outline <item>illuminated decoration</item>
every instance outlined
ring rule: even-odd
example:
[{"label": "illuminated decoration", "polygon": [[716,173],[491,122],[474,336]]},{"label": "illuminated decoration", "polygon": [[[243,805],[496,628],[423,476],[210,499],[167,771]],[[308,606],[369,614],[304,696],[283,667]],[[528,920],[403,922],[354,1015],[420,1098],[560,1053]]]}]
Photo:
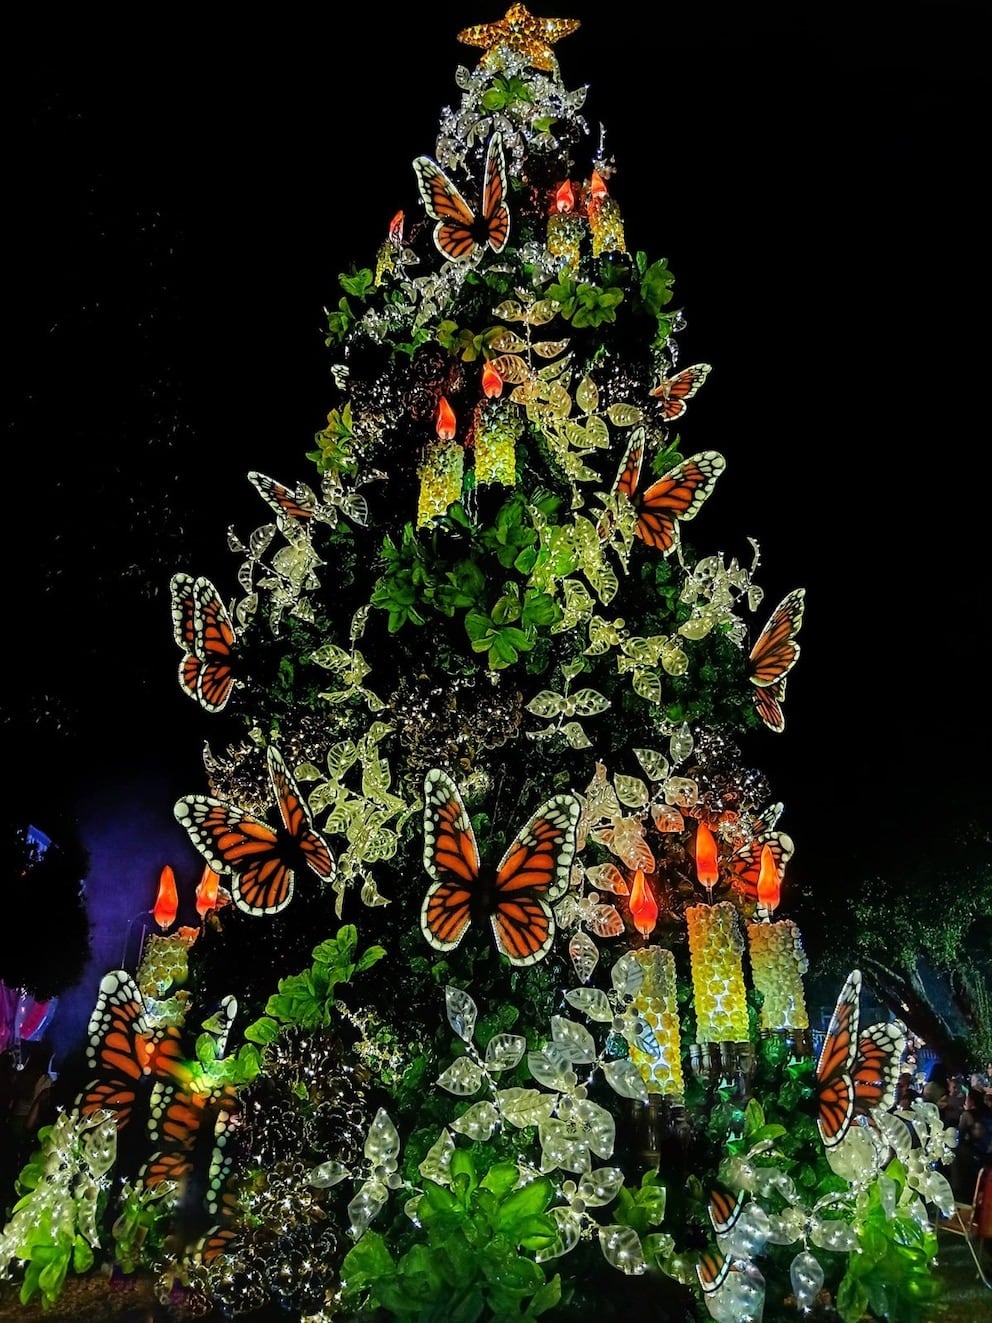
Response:
[{"label": "illuminated decoration", "polygon": [[554,206],[547,225],[547,251],[559,261],[560,270],[565,274],[575,275],[579,263],[581,242],[586,230],[586,222],[574,210],[575,200],[571,182],[567,180],[556,190]]},{"label": "illuminated decoration", "polygon": [[438,405],[435,427],[437,437],[442,440],[450,440],[454,438],[456,431],[456,418],[454,412],[445,396],[441,396]]},{"label": "illuminated decoration", "polygon": [[486,361],[482,375],[482,386],[484,395],[488,398],[498,397],[502,391],[504,382],[502,377],[491,361]]},{"label": "illuminated decoration", "polygon": [[209,867],[209,865],[205,865],[200,881],[197,886],[195,896],[196,910],[202,922],[210,911],[218,907],[219,874]]},{"label": "illuminated decoration", "polygon": [[166,865],[161,872],[158,892],[152,912],[153,918],[161,930],[165,933],[174,923],[178,913],[178,894],[174,872],[170,866]]},{"label": "illuminated decoration", "polygon": [[516,480],[516,444],[523,432],[524,422],[515,406],[493,399],[483,401],[476,412],[475,447],[475,476],[478,484],[497,483],[512,488]]},{"label": "illuminated decoration", "polygon": [[620,212],[615,200],[610,197],[604,181],[595,169],[591,177],[587,212],[592,235],[592,248],[594,258],[609,252],[626,253],[624,227]]},{"label": "illuminated decoration", "polygon": [[402,247],[405,215],[401,208],[394,216],[390,223],[386,241],[382,244],[377,254],[375,277],[375,285],[379,287],[387,271],[395,270],[395,260]]},{"label": "illuminated decoration", "polygon": [[482,48],[485,52],[480,63],[483,68],[496,63],[499,49],[505,47],[526,59],[533,68],[549,73],[556,69],[557,62],[552,46],[564,37],[575,32],[580,26],[580,20],[534,17],[523,4],[512,4],[503,19],[493,23],[473,25],[460,31],[457,39],[467,45]]},{"label": "illuminated decoration", "polygon": [[697,1042],[702,1043],[741,1042],[748,1038],[748,1022],[742,966],[743,940],[734,906],[727,901],[713,905],[699,905],[686,908],[694,996],[697,1019]]},{"label": "illuminated decoration", "polygon": [[695,864],[698,881],[705,887],[710,896],[719,876],[717,844],[714,835],[705,822],[699,821],[695,838]]},{"label": "illuminated decoration", "polygon": [[653,891],[646,881],[643,869],[638,868],[635,873],[630,894],[629,907],[635,926],[642,937],[649,937],[657,923],[659,910]]},{"label": "illuminated decoration", "polygon": [[423,527],[436,517],[446,513],[450,505],[458,501],[461,497],[464,474],[464,451],[462,446],[438,440],[430,445],[419,471],[420,481],[417,526]]},{"label": "illuminated decoration", "polygon": [[803,949],[799,930],[792,920],[781,920],[774,923],[749,923],[747,927],[752,974],[756,990],[762,995],[761,1025],[762,1031],[805,1030],[809,1027],[802,977],[808,968],[808,961]]},{"label": "illuminated decoration", "polygon": [[762,846],[757,890],[757,897],[759,909],[769,916],[776,909],[780,901],[781,887],[781,874],[771,846],[767,843]]},{"label": "illuminated decoration", "polygon": [[680,1026],[677,1010],[676,989],[677,985],[674,955],[669,949],[654,945],[631,953],[644,972],[643,982],[632,1003],[633,1009],[650,1027],[655,1037],[651,1053],[644,1051],[635,1039],[629,1045],[630,1057],[644,1081],[649,1093],[661,1095],[680,1102],[685,1095],[681,1061]]},{"label": "illuminated decoration", "polygon": [[[166,935],[150,934],[143,947],[141,959],[135,974],[135,982],[143,999],[159,1001],[184,984],[188,977],[188,951],[201,931],[196,928],[182,927]],[[178,994],[181,1003],[188,1001],[188,993]]]}]

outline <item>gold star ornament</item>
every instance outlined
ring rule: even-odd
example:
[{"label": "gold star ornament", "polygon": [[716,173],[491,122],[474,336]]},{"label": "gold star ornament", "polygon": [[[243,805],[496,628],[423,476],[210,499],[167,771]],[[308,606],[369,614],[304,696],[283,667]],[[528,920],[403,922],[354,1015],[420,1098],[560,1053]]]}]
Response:
[{"label": "gold star ornament", "polygon": [[468,45],[484,48],[483,64],[501,45],[526,58],[532,67],[545,72],[552,72],[556,66],[556,60],[552,47],[559,40],[577,30],[580,25],[580,20],[534,17],[523,4],[512,4],[503,19],[495,23],[474,25],[463,30],[458,34],[458,40]]}]

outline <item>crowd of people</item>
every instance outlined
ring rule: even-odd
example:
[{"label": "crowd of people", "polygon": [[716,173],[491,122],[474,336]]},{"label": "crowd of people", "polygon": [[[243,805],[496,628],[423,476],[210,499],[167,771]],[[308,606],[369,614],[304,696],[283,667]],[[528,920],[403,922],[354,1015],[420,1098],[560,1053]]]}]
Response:
[{"label": "crowd of people", "polygon": [[982,1072],[974,1072],[969,1076],[950,1073],[939,1060],[931,1066],[920,1096],[937,1106],[946,1127],[956,1132],[956,1142],[953,1159],[946,1172],[956,1202],[968,1204],[973,1203],[979,1176],[992,1162],[992,1063]]}]

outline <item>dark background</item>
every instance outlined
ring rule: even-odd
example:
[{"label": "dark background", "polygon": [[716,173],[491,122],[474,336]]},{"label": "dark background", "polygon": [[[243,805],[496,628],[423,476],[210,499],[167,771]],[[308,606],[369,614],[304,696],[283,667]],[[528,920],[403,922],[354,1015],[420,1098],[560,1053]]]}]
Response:
[{"label": "dark background", "polygon": [[[5,58],[6,318],[7,581],[14,589],[3,712],[7,765],[37,820],[65,801],[77,812],[127,914],[147,907],[162,863],[195,868],[171,807],[176,795],[204,789],[200,753],[211,728],[176,685],[167,582],[176,569],[207,575],[232,596],[237,559],[225,546],[229,524],[246,534],[264,515],[245,474],[256,467],[286,482],[315,476],[304,456],[333,402],[322,308],[339,300],[338,272],[370,263],[396,209],[419,206],[410,162],[434,147],[441,107],[460,100],[454,71],[480,54],[455,39],[461,27],[502,17],[502,5],[359,6],[335,18],[174,9],[117,20],[94,14],[10,30]],[[685,419],[684,446],[721,450],[728,468],[692,531],[697,547],[749,559],[748,535],[760,542],[766,611],[794,586],[808,588],[801,659],[788,684],[785,734],[763,738],[754,753],[787,808],[780,826],[796,839],[795,879],[841,890],[853,880],[855,852],[910,837],[933,849],[961,803],[989,792],[986,352],[988,285],[987,5],[949,2],[851,6],[572,4],[550,10],[583,23],[556,47],[566,87],[588,84],[587,121],[605,126],[629,248],[668,258],[687,320],[679,360],[714,365]]]}]

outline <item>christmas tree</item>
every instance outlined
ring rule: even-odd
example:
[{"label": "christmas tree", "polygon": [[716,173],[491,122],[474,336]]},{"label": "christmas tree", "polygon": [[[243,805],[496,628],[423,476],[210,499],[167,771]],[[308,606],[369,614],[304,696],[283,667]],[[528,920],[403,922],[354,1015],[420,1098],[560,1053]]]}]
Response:
[{"label": "christmas tree", "polygon": [[326,332],[336,396],[307,456],[309,476],[251,471],[262,523],[231,535],[234,591],[190,566],[170,583],[180,685],[206,716],[205,782],[174,806],[205,867],[196,891],[200,926],[176,928],[176,880],[167,869],[139,967],[108,972],[93,1012],[81,1087],[21,1176],[0,1259],[23,1276],[23,1297],[55,1301],[69,1269],[150,1270],[193,1311],[461,1319],[620,1317],[636,1294],[665,1318],[918,1317],[933,1291],[928,1206],[948,1207],[944,1136],[935,1107],[892,1113],[905,1033],[898,1021],[860,1025],[860,974],[847,978],[821,1052],[816,1052],[802,988],[806,962],[796,923],[776,916],[794,847],[770,784],[743,753],[751,738],[784,731],[787,680],[799,656],[804,589],[765,602],[757,546],[748,564],[691,545],[728,460],[691,436],[693,401],[711,366],[678,360],[682,315],[666,258],[628,249],[609,156],[582,116],[586,90],[564,84],[557,46],[577,25],[512,6],[502,19],[460,32],[475,65],[457,69],[458,104],[443,111],[435,144],[415,160],[398,211],[367,264],[344,273]]}]

